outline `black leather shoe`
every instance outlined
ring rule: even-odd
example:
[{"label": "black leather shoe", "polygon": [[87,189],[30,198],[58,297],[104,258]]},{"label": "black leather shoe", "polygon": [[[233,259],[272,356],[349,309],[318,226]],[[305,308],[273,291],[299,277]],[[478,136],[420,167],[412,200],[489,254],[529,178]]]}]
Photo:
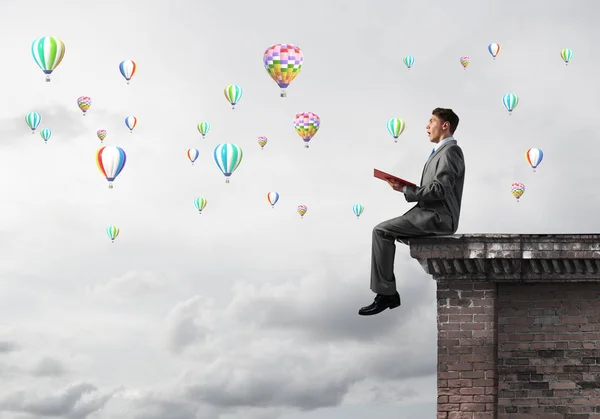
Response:
[{"label": "black leather shoe", "polygon": [[375,297],[374,301],[371,305],[361,308],[357,314],[365,316],[368,315],[374,315],[379,313],[383,311],[388,308],[391,309],[398,307],[401,303],[400,296],[397,292],[393,295],[389,296],[379,294]]}]

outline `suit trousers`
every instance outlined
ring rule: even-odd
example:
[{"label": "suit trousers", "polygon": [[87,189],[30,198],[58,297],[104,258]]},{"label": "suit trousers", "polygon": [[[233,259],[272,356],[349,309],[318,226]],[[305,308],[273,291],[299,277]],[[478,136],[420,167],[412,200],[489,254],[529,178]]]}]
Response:
[{"label": "suit trousers", "polygon": [[433,234],[423,231],[407,220],[402,216],[400,216],[381,223],[374,227],[372,235],[371,283],[370,289],[375,293],[385,295],[393,295],[397,292],[394,271],[394,264],[396,249],[395,241],[398,240],[408,244],[408,240],[412,237],[427,236],[433,236]]}]

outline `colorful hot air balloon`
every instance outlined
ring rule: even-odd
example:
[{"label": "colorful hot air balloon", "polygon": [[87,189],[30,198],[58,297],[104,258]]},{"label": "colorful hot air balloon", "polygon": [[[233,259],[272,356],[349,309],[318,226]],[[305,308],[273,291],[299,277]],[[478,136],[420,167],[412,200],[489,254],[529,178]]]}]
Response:
[{"label": "colorful hot air balloon", "polygon": [[203,122],[198,123],[197,127],[198,131],[201,133],[203,140],[205,137],[205,136],[209,131],[211,127],[210,123],[206,121],[201,121]]},{"label": "colorful hot air balloon", "polygon": [[195,197],[194,204],[195,206],[199,212],[199,214],[202,214],[202,210],[206,207],[207,201],[204,197],[197,197],[196,199]]},{"label": "colorful hot air balloon", "polygon": [[41,130],[40,134],[43,139],[47,145],[47,142],[50,138],[52,134],[52,132],[50,129],[46,128],[45,128]]},{"label": "colorful hot air balloon", "polygon": [[128,128],[129,130],[130,128],[130,133],[132,133],[137,124],[137,118],[134,116],[129,116],[125,118],[125,123]]},{"label": "colorful hot air balloon", "polygon": [[529,163],[535,173],[537,167],[541,162],[543,158],[543,153],[541,149],[537,148],[531,148],[527,150],[525,154],[527,162]]},{"label": "colorful hot air balloon", "polygon": [[500,44],[496,43],[492,43],[488,45],[488,50],[489,52],[492,56],[495,61],[495,59],[496,55],[497,56],[501,49]]},{"label": "colorful hot air balloon", "polygon": [[396,118],[392,118],[387,121],[387,126],[388,132],[392,135],[395,140],[396,143],[398,138],[400,134],[401,135],[405,128],[405,121],[401,119]]},{"label": "colorful hot air balloon", "polygon": [[38,127],[42,120],[42,118],[40,114],[36,112],[31,112],[26,115],[25,119],[27,124],[31,130],[33,135],[34,134],[37,127]]},{"label": "colorful hot air balloon", "polygon": [[215,162],[226,178],[226,183],[230,182],[229,178],[241,163],[243,157],[243,153],[241,148],[235,144],[226,143],[224,144],[220,144],[216,146],[213,152],[213,157]]},{"label": "colorful hot air balloon", "polygon": [[257,140],[259,145],[260,145],[262,151],[263,149],[264,151],[264,146],[266,145],[268,141],[267,137],[263,136],[259,136]]},{"label": "colorful hot air balloon", "polygon": [[413,66],[414,62],[415,61],[414,56],[408,55],[403,58],[404,65],[405,64],[409,70]]},{"label": "colorful hot air balloon", "polygon": [[112,226],[107,227],[106,232],[110,239],[111,239],[112,243],[114,243],[114,241],[118,236],[120,232],[120,229],[116,226],[112,225]]},{"label": "colorful hot air balloon", "polygon": [[97,135],[101,142],[105,139],[107,135],[107,131],[102,129],[97,131]]},{"label": "colorful hot air balloon", "polygon": [[231,103],[232,107],[232,109],[235,109],[235,105],[238,103],[241,98],[243,93],[243,89],[238,85],[228,85],[224,90],[224,94],[227,100]]},{"label": "colorful hot air balloon", "polygon": [[188,149],[186,154],[187,154],[188,159],[191,161],[192,165],[194,164],[199,155],[199,151],[196,149]]},{"label": "colorful hot air balloon", "polygon": [[83,116],[85,116],[87,111],[88,111],[91,106],[92,102],[90,97],[84,96],[82,96],[77,99],[78,108],[79,107],[83,113]]},{"label": "colorful hot air balloon", "polygon": [[517,200],[518,203],[521,196],[522,196],[525,190],[525,185],[521,183],[517,182],[516,182],[511,185],[511,191],[513,195]]},{"label": "colorful hot air balloon", "polygon": [[300,205],[297,207],[297,211],[300,215],[303,220],[303,216],[306,214],[307,210],[307,206],[305,205]]},{"label": "colorful hot air balloon", "polygon": [[50,75],[57,67],[61,62],[65,53],[65,45],[60,39],[48,36],[44,36],[33,41],[31,48],[31,51],[34,59],[37,64],[43,71],[46,75],[46,83],[51,81]]},{"label": "colorful hot air balloon", "polygon": [[289,44],[275,44],[266,49],[263,56],[263,62],[266,70],[270,76],[278,85],[281,89],[280,97],[286,97],[286,89],[289,85],[297,76],[300,72],[303,64],[303,53],[297,46]]},{"label": "colorful hot air balloon", "polygon": [[364,209],[363,205],[359,204],[355,204],[353,207],[353,211],[357,218],[358,219],[364,210]]},{"label": "colorful hot air balloon", "polygon": [[274,208],[274,205],[278,202],[279,198],[279,194],[276,192],[268,192],[267,195],[267,199],[270,204],[271,204],[272,208]]},{"label": "colorful hot air balloon", "polygon": [[126,154],[122,148],[114,146],[104,146],[97,150],[95,157],[97,166],[100,171],[109,183],[107,188],[112,189],[113,185],[112,183],[116,177],[120,174],[124,167],[126,162]]},{"label": "colorful hot air balloon", "polygon": [[569,61],[572,59],[573,53],[571,49],[562,49],[560,54],[562,58],[566,65],[568,65]]},{"label": "colorful hot air balloon", "polygon": [[465,71],[467,68],[467,67],[470,63],[470,57],[468,56],[464,56],[460,57],[460,62],[464,69]]},{"label": "colorful hot air balloon", "polygon": [[127,84],[129,84],[131,79],[134,75],[136,71],[137,67],[136,63],[134,61],[130,60],[125,60],[127,61],[122,61],[119,65],[119,69],[122,75],[125,79],[127,82]]},{"label": "colorful hot air balloon", "polygon": [[517,106],[519,99],[517,95],[510,93],[504,95],[503,100],[503,104],[508,111],[510,116],[516,106]]},{"label": "colorful hot air balloon", "polygon": [[310,140],[314,137],[319,129],[320,125],[320,120],[319,116],[312,112],[301,112],[295,116],[294,123],[295,129],[299,136],[304,140],[305,144],[305,148],[308,148]]}]

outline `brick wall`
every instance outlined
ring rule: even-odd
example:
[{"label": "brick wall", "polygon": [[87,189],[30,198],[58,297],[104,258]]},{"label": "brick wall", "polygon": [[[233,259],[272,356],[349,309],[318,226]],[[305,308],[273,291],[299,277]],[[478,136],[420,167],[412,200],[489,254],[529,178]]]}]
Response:
[{"label": "brick wall", "polygon": [[499,383],[498,406],[498,419],[560,418],[583,419],[593,418],[600,419],[600,283],[568,283],[538,284],[498,284],[498,373]]},{"label": "brick wall", "polygon": [[489,419],[496,418],[495,412],[497,391],[496,374],[496,284],[467,281],[438,281],[437,295],[438,303],[438,419]]}]

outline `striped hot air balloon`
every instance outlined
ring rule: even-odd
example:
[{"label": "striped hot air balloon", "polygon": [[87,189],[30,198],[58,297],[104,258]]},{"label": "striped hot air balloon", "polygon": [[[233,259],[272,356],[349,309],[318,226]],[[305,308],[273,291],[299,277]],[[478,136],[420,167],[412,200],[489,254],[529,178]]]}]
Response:
[{"label": "striped hot air balloon", "polygon": [[50,76],[61,62],[65,53],[65,45],[60,39],[48,36],[44,36],[33,41],[31,48],[31,51],[34,59],[37,64],[43,71],[46,76],[45,81],[50,83],[51,79]]},{"label": "striped hot air balloon", "polygon": [[488,45],[488,50],[489,52],[492,56],[495,61],[495,59],[496,55],[497,56],[501,49],[500,44],[496,43],[492,43]]},{"label": "striped hot air balloon", "polygon": [[319,116],[312,112],[301,112],[295,116],[294,122],[294,126],[297,133],[303,140],[305,143],[305,148],[308,148],[310,140],[314,137],[318,131],[320,127],[320,120]]},{"label": "striped hot air balloon", "polygon": [[261,148],[261,150],[264,150],[264,146],[266,145],[268,141],[267,137],[263,136],[259,136],[257,140],[259,145]]},{"label": "striped hot air balloon", "polygon": [[224,90],[224,94],[227,100],[231,103],[232,107],[232,109],[235,109],[235,106],[239,101],[242,98],[243,90],[239,85],[227,85]]},{"label": "striped hot air balloon", "polygon": [[541,149],[537,148],[531,148],[526,151],[525,156],[528,163],[529,163],[535,173],[537,167],[541,162],[543,158],[543,153]]},{"label": "striped hot air balloon", "polygon": [[198,197],[194,199],[194,204],[196,208],[199,212],[199,214],[202,214],[202,210],[206,207],[207,201],[204,197]]},{"label": "striped hot air balloon", "polygon": [[50,129],[46,128],[45,128],[40,131],[41,138],[42,137],[46,144],[47,144],[47,141],[51,138],[52,132]]},{"label": "striped hot air balloon", "polygon": [[137,67],[136,63],[134,61],[130,60],[125,60],[127,61],[122,61],[119,65],[119,69],[122,75],[125,79],[127,83],[128,84],[129,84],[131,79],[134,75],[136,71]]},{"label": "striped hot air balloon", "polygon": [[414,56],[410,55],[408,55],[403,58],[403,61],[407,68],[410,70],[413,65],[415,61],[415,60]]},{"label": "striped hot air balloon", "polygon": [[106,232],[109,238],[111,239],[112,243],[114,243],[114,241],[118,236],[120,232],[120,229],[116,226],[112,225],[106,228]]},{"label": "striped hot air balloon", "polygon": [[36,128],[41,124],[42,118],[40,114],[36,112],[31,112],[26,115],[25,120],[32,132],[32,134],[36,134],[35,133]]},{"label": "striped hot air balloon", "polygon": [[519,99],[517,95],[510,93],[508,93],[504,95],[503,100],[503,104],[508,111],[511,116],[512,112],[517,105],[519,101]]},{"label": "striped hot air balloon", "polygon": [[137,124],[137,118],[134,116],[129,116],[125,118],[125,124],[130,131],[130,133],[132,133]]},{"label": "striped hot air balloon", "polygon": [[77,99],[77,102],[78,106],[83,113],[83,116],[85,116],[87,111],[88,111],[91,106],[92,102],[90,97],[84,96],[82,96]]},{"label": "striped hot air balloon", "polygon": [[405,121],[401,119],[397,118],[392,118],[387,121],[387,126],[388,132],[392,135],[395,140],[395,142],[397,142],[397,138],[401,135],[405,128]]},{"label": "striped hot air balloon", "polygon": [[298,205],[297,210],[297,211],[301,217],[302,220],[303,218],[303,217],[306,213],[308,208],[307,207],[306,205]]},{"label": "striped hot air balloon", "polygon": [[278,85],[281,88],[280,97],[286,97],[286,89],[289,85],[297,76],[301,71],[304,59],[303,54],[299,47],[291,44],[275,44],[266,49],[263,56],[263,62],[266,70],[269,75]]},{"label": "striped hot air balloon", "polygon": [[126,154],[122,148],[114,146],[104,146],[97,150],[95,157],[97,166],[101,173],[108,181],[108,188],[112,190],[113,186],[112,181],[120,174],[124,167],[126,162]]},{"label": "striped hot air balloon", "polygon": [[194,163],[199,155],[199,151],[196,149],[188,149],[186,153],[189,160],[190,160],[193,166]]},{"label": "striped hot air balloon", "polygon": [[216,146],[213,152],[213,157],[216,164],[225,176],[226,183],[229,183],[231,174],[235,171],[242,161],[243,155],[242,149],[237,144],[224,143],[226,144],[220,144]]},{"label": "striped hot air balloon", "polygon": [[107,135],[107,131],[102,129],[97,131],[97,135],[101,142],[105,139]]},{"label": "striped hot air balloon", "polygon": [[275,192],[268,192],[267,195],[267,200],[271,205],[273,209],[275,205],[278,202],[279,198],[279,193]]},{"label": "striped hot air balloon", "polygon": [[209,122],[205,121],[201,121],[197,126],[198,130],[201,134],[203,139],[204,139],[206,134],[210,131],[211,126]]},{"label": "striped hot air balloon", "polygon": [[353,211],[357,218],[358,219],[362,213],[363,213],[364,209],[363,205],[359,204],[355,204],[354,206],[353,204]]},{"label": "striped hot air balloon", "polygon": [[568,65],[569,61],[572,59],[573,53],[571,49],[562,49],[560,54],[561,56],[561,57],[565,63],[565,65]]}]

